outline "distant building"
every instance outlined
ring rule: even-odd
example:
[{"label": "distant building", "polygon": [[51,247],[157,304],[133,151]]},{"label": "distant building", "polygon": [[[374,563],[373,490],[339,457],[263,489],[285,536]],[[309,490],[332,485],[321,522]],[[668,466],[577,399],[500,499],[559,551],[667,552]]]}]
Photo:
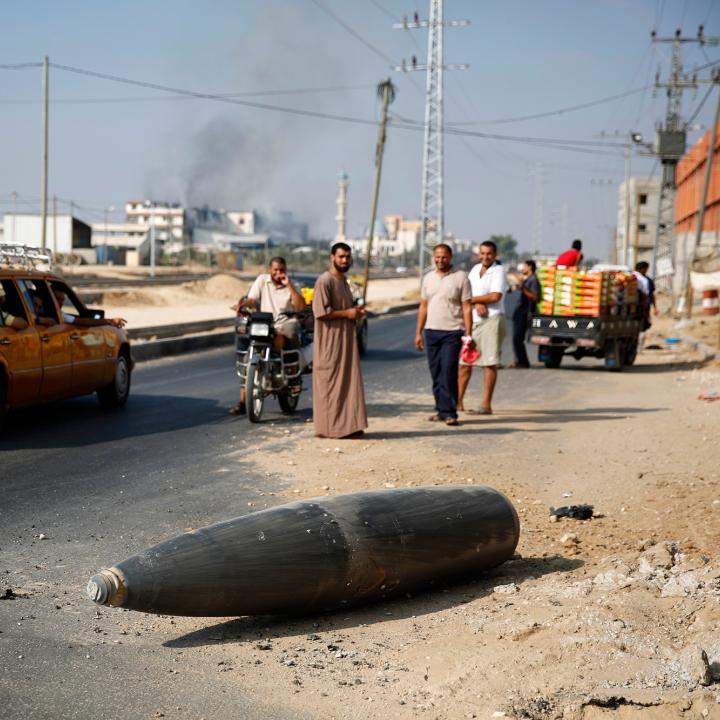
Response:
[{"label": "distant building", "polygon": [[146,200],[130,200],[125,205],[125,209],[127,222],[155,227],[156,240],[163,244],[175,243],[182,246],[186,239],[185,216],[184,208],[178,203],[171,203]]},{"label": "distant building", "polygon": [[[82,256],[87,262],[93,261],[92,240],[92,231],[90,226],[72,215],[65,214],[61,215],[48,215],[46,221],[46,248],[55,254],[68,255],[74,254]],[[17,244],[35,247],[41,247],[42,216],[38,214],[21,214],[5,213],[3,223],[3,242],[10,244]]]},{"label": "distant building", "polygon": [[237,227],[239,232],[243,234],[251,235],[255,234],[256,230],[257,219],[255,210],[242,212],[236,211],[228,211],[225,213],[229,220]]},{"label": "distant building", "polygon": [[[650,261],[655,241],[660,184],[660,177],[656,176],[634,177],[629,178],[628,193],[624,181],[620,186],[618,196],[618,212],[614,251],[614,261],[632,267],[640,260]],[[625,206],[629,199],[628,207]]]},{"label": "distant building", "polygon": [[[110,261],[117,265],[139,265],[148,264],[150,259],[151,225],[137,222],[116,223],[112,222],[106,223],[102,222],[92,224],[92,246],[100,249],[98,253],[100,261]],[[158,243],[156,250],[160,248]]]}]

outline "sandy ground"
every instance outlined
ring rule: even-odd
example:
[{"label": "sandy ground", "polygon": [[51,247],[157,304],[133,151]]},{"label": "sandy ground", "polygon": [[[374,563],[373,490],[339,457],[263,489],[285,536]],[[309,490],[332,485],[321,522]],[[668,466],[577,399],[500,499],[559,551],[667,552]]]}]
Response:
[{"label": "sandy ground", "polygon": [[[132,634],[141,622],[162,636],[196,638],[174,661],[223,673],[221,681],[297,709],[298,715],[320,718],[526,718],[601,719],[720,718],[720,463],[720,402],[701,402],[698,394],[720,388],[720,365],[660,344],[670,321],[658,320],[646,343],[662,348],[642,352],[635,370],[620,374],[584,369],[501,371],[500,382],[528,382],[528,396],[519,406],[496,405],[495,416],[463,416],[460,429],[429,426],[429,399],[425,394],[393,396],[370,417],[370,433],[358,441],[331,441],[314,438],[311,424],[287,430],[282,443],[260,445],[253,457],[258,469],[287,483],[287,500],[358,490],[457,483],[488,484],[513,500],[521,520],[521,539],[514,559],[469,583],[355,610],[302,619],[210,619],[113,617],[119,631]],[[590,502],[597,513],[591,520],[551,520],[548,507]],[[255,510],[266,505],[268,498],[259,490]],[[479,387],[473,385],[469,405],[479,402]],[[565,371],[571,391],[555,381]]]},{"label": "sandy ground", "polygon": [[[176,286],[162,286],[136,289],[106,291],[101,302],[92,304],[103,307],[109,317],[122,317],[126,319],[130,328],[137,328],[214,319],[234,316],[230,306],[249,290],[251,282],[224,274],[218,274],[208,280],[191,282]],[[368,308],[376,311],[407,298],[413,300],[418,283],[417,278],[371,280],[368,293]]]}]

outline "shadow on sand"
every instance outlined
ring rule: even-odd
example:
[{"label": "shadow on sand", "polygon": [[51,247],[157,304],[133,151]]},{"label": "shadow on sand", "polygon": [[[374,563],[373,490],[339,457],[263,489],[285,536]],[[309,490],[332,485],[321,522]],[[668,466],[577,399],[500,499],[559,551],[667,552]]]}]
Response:
[{"label": "shadow on sand", "polygon": [[584,565],[581,560],[555,555],[546,557],[524,557],[516,556],[511,560],[473,580],[436,590],[430,590],[413,595],[360,607],[297,617],[279,616],[261,616],[243,617],[212,624],[165,642],[163,646],[177,649],[231,643],[255,642],[259,639],[304,636],[326,631],[330,632],[362,625],[369,625],[435,613],[489,596],[497,585],[513,583],[520,585],[526,580],[551,574],[571,572]]}]

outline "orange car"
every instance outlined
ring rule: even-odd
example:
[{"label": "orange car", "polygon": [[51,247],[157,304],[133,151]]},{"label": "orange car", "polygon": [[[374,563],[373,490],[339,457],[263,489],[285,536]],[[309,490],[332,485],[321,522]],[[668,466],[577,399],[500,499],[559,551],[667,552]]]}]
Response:
[{"label": "orange car", "polygon": [[0,268],[0,426],[8,410],[96,392],[101,405],[109,407],[122,407],[128,399],[133,364],[129,342],[120,320],[105,320],[103,311],[86,308],[63,279],[51,272],[38,271],[29,263]]}]

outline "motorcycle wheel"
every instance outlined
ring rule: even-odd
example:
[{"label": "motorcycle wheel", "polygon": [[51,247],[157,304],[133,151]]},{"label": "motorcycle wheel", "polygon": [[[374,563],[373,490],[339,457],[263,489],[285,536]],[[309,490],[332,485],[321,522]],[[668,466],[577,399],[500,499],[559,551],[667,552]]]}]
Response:
[{"label": "motorcycle wheel", "polygon": [[277,394],[278,402],[283,413],[288,414],[293,414],[295,411],[298,405],[300,394],[292,395],[287,391],[284,391]]},{"label": "motorcycle wheel", "polygon": [[262,387],[262,371],[259,365],[250,365],[247,370],[246,387],[246,404],[248,419],[255,424],[260,422],[263,409],[264,399]]}]

